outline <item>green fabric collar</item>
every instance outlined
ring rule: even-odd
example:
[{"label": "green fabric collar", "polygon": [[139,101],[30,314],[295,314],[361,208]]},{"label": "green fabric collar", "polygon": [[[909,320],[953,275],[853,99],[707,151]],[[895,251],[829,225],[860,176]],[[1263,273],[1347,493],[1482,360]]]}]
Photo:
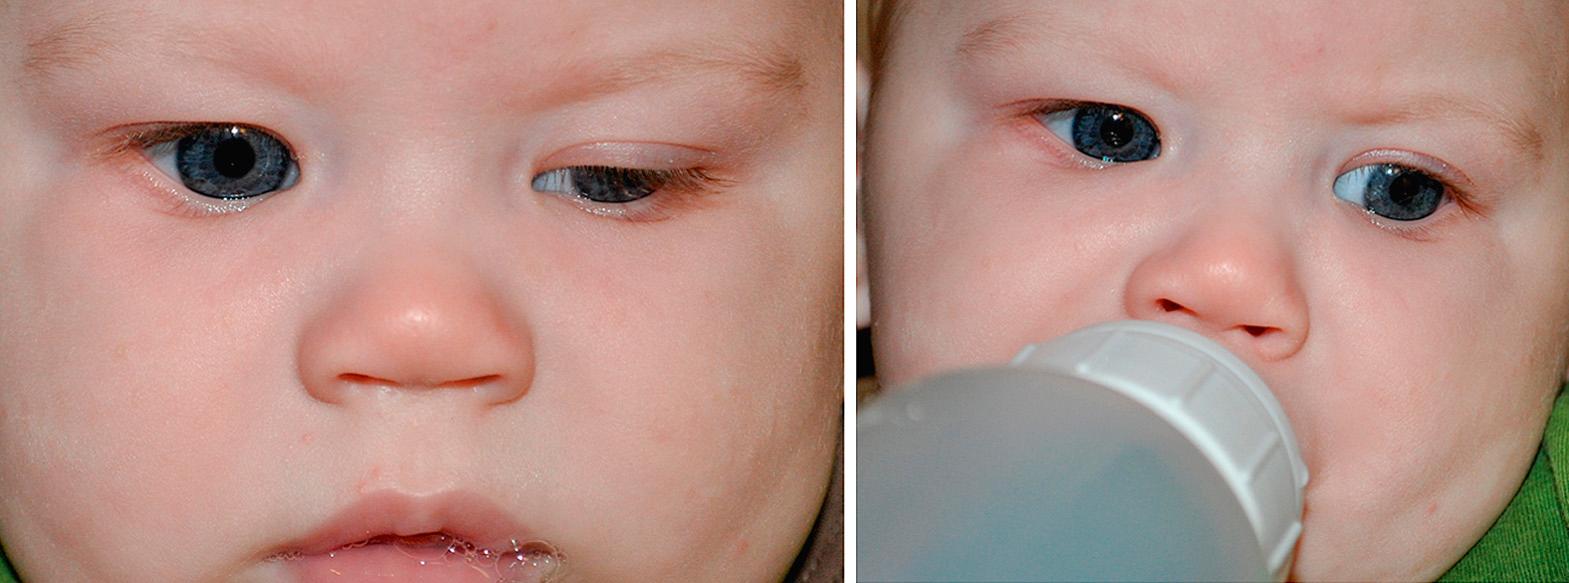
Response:
[{"label": "green fabric collar", "polygon": [[1439,581],[1569,581],[1569,391],[1561,390],[1548,421],[1541,448],[1519,491],[1486,534]]},{"label": "green fabric collar", "polygon": [[0,583],[18,583],[19,579],[12,568],[9,564],[2,550],[0,550]]}]

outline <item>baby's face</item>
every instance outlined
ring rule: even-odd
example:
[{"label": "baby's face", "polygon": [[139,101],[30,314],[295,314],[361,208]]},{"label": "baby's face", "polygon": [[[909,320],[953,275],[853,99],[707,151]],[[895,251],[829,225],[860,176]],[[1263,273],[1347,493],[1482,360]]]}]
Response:
[{"label": "baby's face", "polygon": [[0,2],[0,329],[0,541],[28,581],[273,581],[292,567],[265,557],[310,545],[301,541],[364,500],[411,505],[409,524],[547,541],[561,550],[574,580],[767,580],[784,574],[815,517],[833,464],[841,367],[841,63],[836,2],[708,2],[270,2]]},{"label": "baby's face", "polygon": [[970,364],[1003,361],[1021,347],[1099,321],[1129,318],[1164,320],[1197,329],[1222,342],[1255,368],[1278,394],[1300,439],[1311,474],[1295,577],[1409,580],[1437,576],[1481,536],[1514,493],[1535,453],[1550,403],[1564,376],[1569,300],[1569,180],[1564,87],[1569,49],[1564,5],[1501,6],[1489,3],[1202,4],[1155,2],[1133,5],[954,2],[904,5],[874,93],[868,149],[868,221],[878,371],[887,385]]}]

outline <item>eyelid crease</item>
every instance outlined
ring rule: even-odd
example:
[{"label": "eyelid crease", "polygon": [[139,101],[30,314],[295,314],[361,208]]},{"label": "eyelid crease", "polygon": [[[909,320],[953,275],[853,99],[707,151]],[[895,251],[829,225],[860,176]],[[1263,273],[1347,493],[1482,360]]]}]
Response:
[{"label": "eyelid crease", "polygon": [[729,161],[718,152],[706,148],[656,142],[592,142],[563,148],[541,159],[534,173],[565,167],[646,168],[702,168],[723,167]]}]

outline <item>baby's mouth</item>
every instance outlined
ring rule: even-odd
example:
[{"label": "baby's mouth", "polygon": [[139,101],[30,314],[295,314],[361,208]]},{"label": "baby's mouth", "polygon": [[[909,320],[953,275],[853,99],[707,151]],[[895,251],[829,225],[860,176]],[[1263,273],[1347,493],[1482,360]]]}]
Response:
[{"label": "baby's mouth", "polygon": [[286,552],[275,555],[269,559],[290,563],[299,583],[333,582],[338,583],[377,582],[480,583],[541,583],[554,580],[561,570],[561,554],[547,543],[540,541],[512,541],[508,548],[484,548],[444,531],[411,535],[383,534],[345,545],[323,553]]}]

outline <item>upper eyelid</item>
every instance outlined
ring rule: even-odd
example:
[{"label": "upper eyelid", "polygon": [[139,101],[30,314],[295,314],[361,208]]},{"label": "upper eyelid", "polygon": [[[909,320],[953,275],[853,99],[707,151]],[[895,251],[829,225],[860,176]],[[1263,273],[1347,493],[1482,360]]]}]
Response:
[{"label": "upper eyelid", "polygon": [[1407,150],[1388,148],[1379,148],[1360,153],[1347,160],[1336,172],[1336,176],[1358,167],[1370,164],[1388,163],[1402,165],[1420,170],[1440,179],[1450,186],[1463,189],[1475,188],[1474,182],[1459,168],[1433,156]]},{"label": "upper eyelid", "polygon": [[177,121],[156,121],[122,125],[109,128],[98,133],[99,139],[108,141],[97,149],[95,155],[101,159],[113,158],[190,135],[202,129],[213,127],[234,126],[265,132],[283,144],[304,176],[304,161],[299,148],[284,134],[263,125],[245,122],[223,121],[199,122]]},{"label": "upper eyelid", "polygon": [[1157,133],[1164,133],[1163,126],[1156,117],[1137,107],[1120,103],[1075,99],[1041,99],[1002,105],[1005,110],[1017,110],[1022,108],[1024,113],[1031,115],[1042,115],[1059,112],[1071,109],[1092,106],[1108,106],[1123,109],[1136,114],[1146,120]]}]

